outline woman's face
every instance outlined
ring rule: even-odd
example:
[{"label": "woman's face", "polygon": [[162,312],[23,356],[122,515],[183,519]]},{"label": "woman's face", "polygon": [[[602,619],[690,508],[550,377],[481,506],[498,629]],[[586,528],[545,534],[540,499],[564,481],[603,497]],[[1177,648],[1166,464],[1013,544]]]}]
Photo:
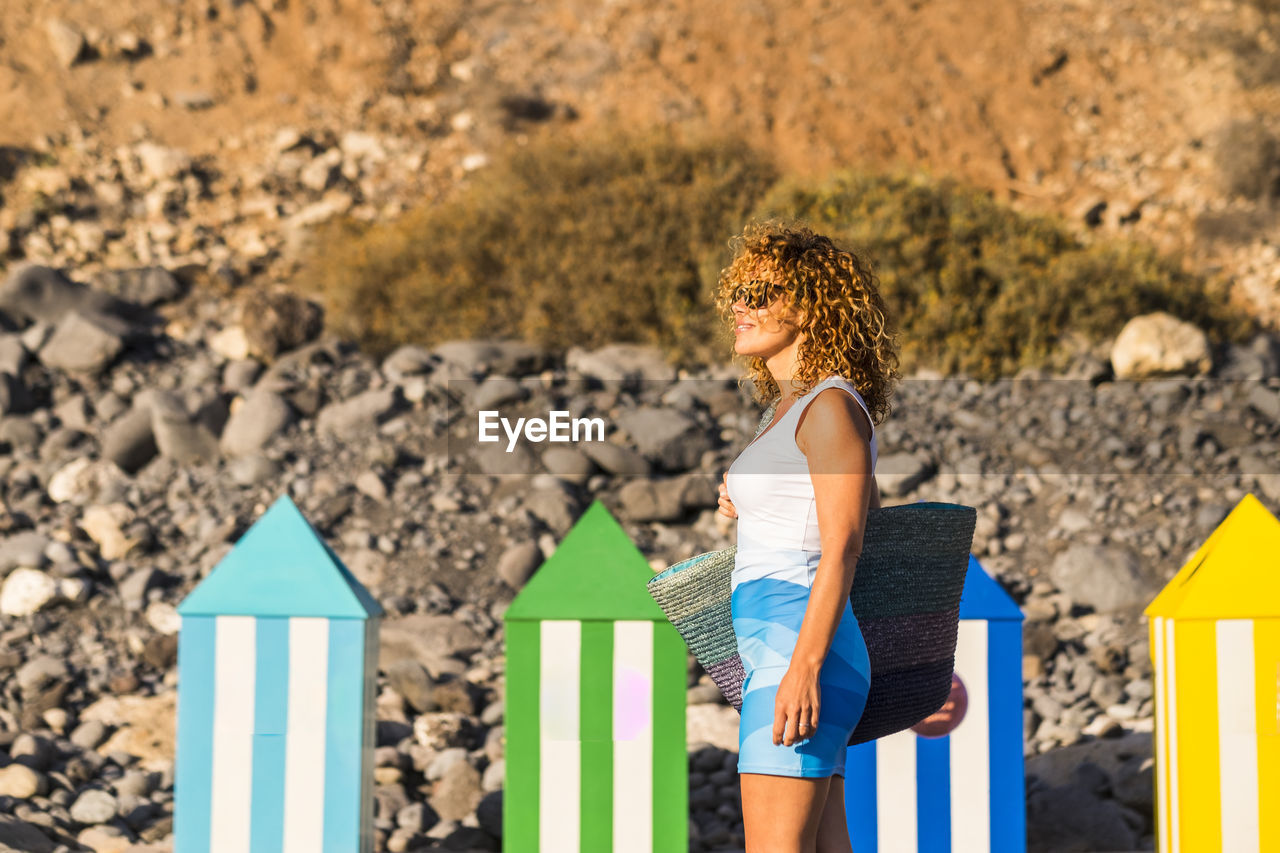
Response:
[{"label": "woman's face", "polygon": [[735,353],[745,356],[756,356],[766,359],[795,342],[799,332],[796,325],[788,321],[784,312],[784,299],[780,294],[769,302],[757,306],[747,297],[743,297],[734,302],[731,308],[734,314]]}]

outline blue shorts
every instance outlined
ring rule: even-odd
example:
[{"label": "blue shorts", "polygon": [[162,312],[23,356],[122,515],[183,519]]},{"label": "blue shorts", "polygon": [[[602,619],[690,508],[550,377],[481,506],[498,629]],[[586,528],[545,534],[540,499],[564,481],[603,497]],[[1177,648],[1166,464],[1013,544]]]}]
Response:
[{"label": "blue shorts", "polygon": [[[776,689],[787,671],[809,599],[811,586],[777,577],[754,577],[737,582],[731,597],[732,621],[746,677],[743,686],[737,770],[741,773],[758,773],[798,777],[844,776],[847,744],[864,710],[870,683],[870,663],[862,632],[848,600],[819,675],[819,705],[817,730],[808,738],[789,745],[773,743]],[[778,573],[808,581],[812,574],[802,569]]]}]

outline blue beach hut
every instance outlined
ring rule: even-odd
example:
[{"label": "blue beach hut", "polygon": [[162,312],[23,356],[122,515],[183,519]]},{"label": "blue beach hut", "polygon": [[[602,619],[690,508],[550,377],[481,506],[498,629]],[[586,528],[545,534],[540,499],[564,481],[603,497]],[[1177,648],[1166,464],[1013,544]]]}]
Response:
[{"label": "blue beach hut", "polygon": [[177,741],[175,763],[175,853],[267,853],[370,853],[372,849],[374,713],[378,628],[382,610],[286,495],[277,499],[179,606]]},{"label": "blue beach hut", "polygon": [[971,554],[961,600],[952,694],[939,712],[908,730],[850,747],[846,759],[846,811],[853,848],[861,853],[892,850],[925,853],[1024,853],[1027,847],[1023,757],[1022,612],[1013,599],[985,571]]}]

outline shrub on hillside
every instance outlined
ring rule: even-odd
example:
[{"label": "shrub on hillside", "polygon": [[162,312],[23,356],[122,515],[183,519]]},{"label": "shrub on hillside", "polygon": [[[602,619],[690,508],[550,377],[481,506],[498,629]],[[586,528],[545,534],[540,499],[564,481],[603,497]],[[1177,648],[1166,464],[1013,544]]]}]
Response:
[{"label": "shrub on hillside", "polygon": [[823,181],[777,180],[771,167],[744,145],[718,140],[680,143],[656,132],[614,133],[580,142],[557,136],[505,149],[447,200],[372,226],[340,219],[321,232],[301,279],[324,301],[330,331],[355,340],[380,357],[404,341],[431,344],[455,338],[508,337],[560,348],[625,341],[656,344],[674,360],[701,364],[726,361],[732,354],[732,335],[711,301],[718,273],[730,261],[728,241],[751,215],[799,219],[869,258],[901,333],[902,365],[906,371],[922,366],[989,379],[1031,365],[1057,366],[1067,340],[1113,337],[1131,316],[1160,308],[1200,325],[1216,338],[1244,339],[1250,323],[1228,309],[1220,286],[1207,284],[1145,245],[1121,241],[1082,242],[1056,218],[1021,215],[995,202],[986,192],[922,173],[842,171]]},{"label": "shrub on hillside", "polygon": [[1242,340],[1252,325],[1228,306],[1220,288],[1181,271],[1176,261],[1159,256],[1149,245],[1117,240],[1082,243],[1058,219],[1023,215],[997,203],[990,194],[950,179],[900,171],[884,174],[843,171],[818,184],[783,180],[762,201],[756,215],[795,217],[870,259],[888,306],[900,327],[903,371],[923,365],[982,378],[1011,374],[1022,366],[1055,365],[1066,337],[1082,335],[1096,341],[1115,335],[1130,317],[1159,308],[1202,326],[1213,336]]},{"label": "shrub on hillside", "polygon": [[674,357],[700,361],[723,360],[731,343],[710,306],[709,283],[729,260],[728,235],[738,230],[748,210],[777,177],[771,166],[740,143],[711,138],[681,144],[657,130],[638,132],[615,131],[583,141],[557,136],[506,147],[445,202],[413,210],[394,221],[368,225],[346,220],[334,221],[316,240],[317,250],[304,265],[303,280],[321,297],[337,331],[381,355],[405,340],[429,344],[452,338],[511,337],[555,347],[577,344],[592,347],[620,341],[654,343]]}]

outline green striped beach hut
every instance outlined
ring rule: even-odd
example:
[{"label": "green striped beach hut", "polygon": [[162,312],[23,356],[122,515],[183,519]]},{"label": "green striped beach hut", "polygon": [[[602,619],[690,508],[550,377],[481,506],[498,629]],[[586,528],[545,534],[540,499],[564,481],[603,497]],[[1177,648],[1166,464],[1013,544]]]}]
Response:
[{"label": "green striped beach hut", "polygon": [[553,555],[535,573],[504,613],[506,654],[505,773],[503,804],[503,837],[505,853],[685,852],[688,848],[688,787],[685,721],[687,646],[646,590],[652,568],[605,506],[598,499],[588,507]]}]

